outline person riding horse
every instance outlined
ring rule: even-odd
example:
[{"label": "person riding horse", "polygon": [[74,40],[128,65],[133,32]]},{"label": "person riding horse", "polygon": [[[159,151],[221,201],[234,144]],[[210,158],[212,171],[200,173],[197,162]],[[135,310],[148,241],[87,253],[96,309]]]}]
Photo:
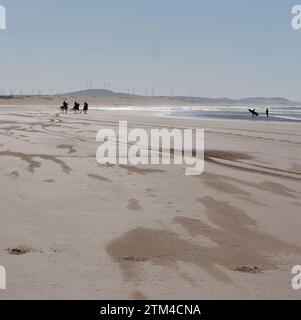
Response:
[{"label": "person riding horse", "polygon": [[80,112],[80,104],[76,101],[75,100],[74,105],[73,109],[72,109],[75,114],[76,112],[76,114]]},{"label": "person riding horse", "polygon": [[68,112],[68,106],[69,104],[65,101],[63,101],[63,105],[60,107],[61,111],[62,112],[67,114]]},{"label": "person riding horse", "polygon": [[[76,101],[75,100],[73,108],[71,109],[75,114],[79,114],[80,112],[80,103],[79,103]],[[63,101],[63,105],[60,108],[61,112],[67,114],[68,112],[68,108],[69,104],[65,101]],[[84,104],[83,110],[84,114],[87,114],[89,105],[88,104],[86,101]]]},{"label": "person riding horse", "polygon": [[88,110],[88,104],[86,101],[84,104],[83,110],[84,114],[87,114]]}]

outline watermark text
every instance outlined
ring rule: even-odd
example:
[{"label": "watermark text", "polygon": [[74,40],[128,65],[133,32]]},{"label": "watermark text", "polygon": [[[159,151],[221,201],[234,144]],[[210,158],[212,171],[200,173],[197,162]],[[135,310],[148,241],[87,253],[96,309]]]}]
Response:
[{"label": "watermark text", "polygon": [[300,30],[301,28],[301,5],[295,5],[292,9],[293,18],[292,19],[291,25],[294,30]]},{"label": "watermark text", "polygon": [[129,129],[127,121],[119,121],[118,130],[108,129],[103,129],[98,132],[96,140],[101,143],[96,153],[97,162],[101,164],[138,165],[166,165],[173,164],[186,166],[185,175],[199,175],[203,173],[204,169],[204,129],[172,129],[162,128],[158,129],[154,128],[150,129],[135,128]]},{"label": "watermark text", "polygon": [[0,30],[5,30],[6,28],[6,10],[4,6],[2,5],[0,5]]},{"label": "watermark text", "polygon": [[295,275],[292,280],[292,288],[295,290],[300,290],[301,288],[301,265],[294,265],[292,269],[292,274],[296,274]]},{"label": "watermark text", "polygon": [[0,265],[0,290],[5,290],[6,288],[6,271],[4,267]]}]

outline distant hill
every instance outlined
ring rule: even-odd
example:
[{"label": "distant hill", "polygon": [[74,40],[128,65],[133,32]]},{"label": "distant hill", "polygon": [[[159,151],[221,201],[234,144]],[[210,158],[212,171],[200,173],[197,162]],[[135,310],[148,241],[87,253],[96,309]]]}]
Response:
[{"label": "distant hill", "polygon": [[84,90],[66,93],[62,95],[65,96],[84,97],[88,97],[107,98],[117,98],[130,97],[134,97],[135,95],[128,94],[124,93],[120,93],[109,90],[103,89],[91,89],[87,90]]},{"label": "distant hill", "polygon": [[159,101],[163,103],[166,101],[170,102],[190,104],[195,105],[233,105],[244,105],[249,106],[256,105],[269,106],[273,105],[284,106],[301,105],[300,102],[291,101],[287,99],[280,97],[274,97],[270,98],[264,97],[253,97],[238,99],[233,99],[224,97],[220,98],[195,97],[179,96],[157,96],[153,97],[130,94],[103,89],[91,89],[89,90],[84,90],[66,93],[62,96],[83,97],[108,98],[126,98],[134,101],[138,99],[147,99],[149,103],[153,100],[157,102]]}]

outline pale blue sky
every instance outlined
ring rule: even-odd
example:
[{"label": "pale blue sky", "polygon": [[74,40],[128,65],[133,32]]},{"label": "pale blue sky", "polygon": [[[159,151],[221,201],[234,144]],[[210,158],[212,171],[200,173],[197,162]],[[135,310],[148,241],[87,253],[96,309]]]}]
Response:
[{"label": "pale blue sky", "polygon": [[144,94],[146,87],[151,93],[151,88],[155,88],[155,94],[169,95],[172,88],[175,95],[188,95],[191,88],[192,95],[217,97],[278,96],[301,100],[301,31],[294,31],[291,27],[291,7],[299,1],[281,0],[140,0],[87,0],[83,1],[65,0],[0,0],[7,10],[7,31],[0,31],[0,90],[20,89],[27,90],[34,88],[68,90],[70,86],[74,89],[85,88],[88,82],[92,81],[95,87],[103,87],[104,82],[111,84],[111,90],[127,92],[127,88],[135,87],[138,94]]}]

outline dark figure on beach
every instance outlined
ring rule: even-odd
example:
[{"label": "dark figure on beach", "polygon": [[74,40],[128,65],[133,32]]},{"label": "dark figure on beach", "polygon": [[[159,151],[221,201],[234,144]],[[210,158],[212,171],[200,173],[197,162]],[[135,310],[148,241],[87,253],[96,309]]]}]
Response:
[{"label": "dark figure on beach", "polygon": [[80,103],[76,103],[76,113],[80,113]]},{"label": "dark figure on beach", "polygon": [[86,101],[84,104],[83,110],[84,114],[87,114],[88,110],[88,104]]},{"label": "dark figure on beach", "polygon": [[76,100],[74,103],[74,106],[72,110],[75,114],[78,114],[80,111],[80,105]]},{"label": "dark figure on beach", "polygon": [[66,114],[68,113],[68,106],[69,104],[65,101],[63,101],[63,105],[60,107],[61,111],[62,112]]},{"label": "dark figure on beach", "polygon": [[249,109],[250,113],[251,113],[253,118],[256,116],[259,116],[258,112],[257,114],[255,107],[252,111],[252,109]]},{"label": "dark figure on beach", "polygon": [[269,117],[269,110],[270,109],[266,108],[266,115],[268,119]]}]

